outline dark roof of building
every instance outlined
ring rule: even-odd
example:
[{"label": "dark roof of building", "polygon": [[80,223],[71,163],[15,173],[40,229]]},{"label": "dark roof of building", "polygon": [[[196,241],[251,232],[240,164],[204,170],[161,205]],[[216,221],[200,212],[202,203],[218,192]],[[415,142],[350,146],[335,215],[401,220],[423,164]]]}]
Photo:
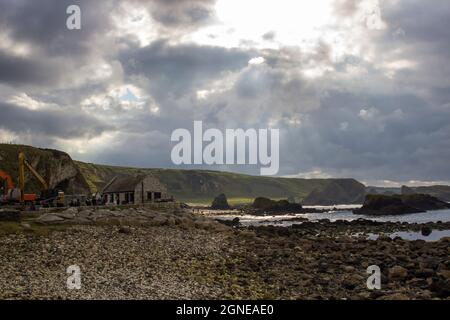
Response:
[{"label": "dark roof of building", "polygon": [[116,177],[111,180],[105,187],[103,190],[104,193],[121,192],[130,192],[134,191],[137,185],[142,182],[142,180],[146,177],[144,176],[125,176],[121,177]]}]

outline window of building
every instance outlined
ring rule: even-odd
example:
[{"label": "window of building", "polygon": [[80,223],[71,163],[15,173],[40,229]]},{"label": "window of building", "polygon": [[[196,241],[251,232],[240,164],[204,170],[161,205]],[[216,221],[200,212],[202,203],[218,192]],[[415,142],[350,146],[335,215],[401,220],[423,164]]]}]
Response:
[{"label": "window of building", "polygon": [[147,192],[147,200],[152,200],[152,192]]},{"label": "window of building", "polygon": [[161,192],[155,192],[154,195],[154,199],[161,199],[162,195]]}]

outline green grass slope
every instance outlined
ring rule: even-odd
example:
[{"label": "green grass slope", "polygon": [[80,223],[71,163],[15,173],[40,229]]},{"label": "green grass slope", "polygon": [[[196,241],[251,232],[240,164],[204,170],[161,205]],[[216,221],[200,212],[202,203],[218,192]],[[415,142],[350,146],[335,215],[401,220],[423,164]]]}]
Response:
[{"label": "green grass slope", "polygon": [[100,190],[114,175],[131,174],[154,174],[166,185],[170,193],[178,200],[189,202],[211,203],[214,197],[221,193],[225,193],[231,203],[243,203],[252,201],[256,197],[263,196],[277,199],[282,198],[295,197],[302,199],[314,190],[324,190],[330,183],[341,184],[350,184],[361,185],[355,179],[303,179],[272,177],[254,176],[225,172],[201,170],[157,169],[148,169],[121,167],[91,164],[91,163],[76,162],[88,183],[93,190]]},{"label": "green grass slope", "polygon": [[[0,169],[10,174],[17,184],[18,169],[17,156],[19,152],[23,151],[41,175],[48,181],[52,181],[69,194],[73,192],[82,193],[101,191],[104,186],[115,176],[134,174],[153,174],[161,180],[167,187],[170,193],[178,200],[188,202],[206,203],[210,204],[216,195],[224,192],[231,204],[251,202],[256,197],[266,197],[276,199],[292,197],[303,200],[313,191],[317,202],[320,203],[333,197],[334,189],[345,190],[351,194],[349,198],[365,187],[354,179],[303,179],[255,176],[226,172],[201,170],[159,169],[134,168],[103,165],[74,161],[65,153],[57,150],[43,149],[22,145],[0,144]],[[26,192],[37,192],[41,188],[38,182],[27,173]]]}]

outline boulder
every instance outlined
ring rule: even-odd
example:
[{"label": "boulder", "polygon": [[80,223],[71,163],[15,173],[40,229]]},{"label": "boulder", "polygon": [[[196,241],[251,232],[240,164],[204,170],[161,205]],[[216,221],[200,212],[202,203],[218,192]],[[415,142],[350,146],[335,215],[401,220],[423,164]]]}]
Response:
[{"label": "boulder", "polygon": [[430,210],[437,210],[450,208],[450,204],[449,204],[429,195],[419,194],[389,195],[372,195],[374,194],[366,196],[363,206],[361,208],[353,210],[353,213],[357,214],[372,215],[395,215],[415,213],[424,212]]},{"label": "boulder", "polygon": [[61,222],[65,220],[65,219],[58,216],[54,214],[48,213],[49,214],[45,214],[36,219],[37,222],[42,223],[48,224]]},{"label": "boulder", "polygon": [[301,204],[295,203],[291,203],[286,200],[282,200],[276,201],[268,198],[262,197],[256,197],[252,205],[252,208],[264,212],[301,212],[303,208]]},{"label": "boulder", "polygon": [[230,209],[230,207],[227,201],[227,199],[226,195],[222,193],[216,197],[215,198],[212,203],[211,208],[211,209],[222,210],[226,210]]},{"label": "boulder", "polygon": [[66,211],[58,213],[56,213],[57,216],[64,219],[71,219],[75,218],[75,214],[71,212],[67,212],[67,209]]},{"label": "boulder", "polygon": [[31,225],[28,223],[22,222],[21,224],[22,228],[26,229],[24,230],[29,230],[31,229]]},{"label": "boulder", "polygon": [[436,210],[446,209],[450,209],[450,204],[446,202],[442,201],[437,198],[427,194],[410,194],[408,195],[403,195],[401,196],[403,203],[423,211]]},{"label": "boulder", "polygon": [[131,228],[126,226],[123,226],[119,228],[118,232],[124,234],[131,234],[132,232]]},{"label": "boulder", "polygon": [[424,236],[428,236],[432,233],[432,229],[431,228],[427,226],[423,226],[421,229],[421,234]]},{"label": "boulder", "polygon": [[256,209],[260,209],[264,210],[273,207],[276,202],[268,198],[262,197],[256,197],[253,202],[252,207]]},{"label": "boulder", "polygon": [[450,270],[443,269],[445,270],[441,270],[439,273],[439,275],[443,277],[443,278],[447,280],[448,279],[450,279]]},{"label": "boulder", "polygon": [[404,268],[400,266],[395,266],[389,269],[389,278],[394,279],[403,279],[407,277],[408,273],[407,269]]},{"label": "boulder", "polygon": [[151,220],[152,224],[157,226],[166,225],[167,223],[167,218],[162,215],[159,215],[155,217]]},{"label": "boulder", "polygon": [[437,279],[430,284],[429,288],[434,294],[435,295],[440,298],[448,298],[450,295],[450,279],[443,280]]}]

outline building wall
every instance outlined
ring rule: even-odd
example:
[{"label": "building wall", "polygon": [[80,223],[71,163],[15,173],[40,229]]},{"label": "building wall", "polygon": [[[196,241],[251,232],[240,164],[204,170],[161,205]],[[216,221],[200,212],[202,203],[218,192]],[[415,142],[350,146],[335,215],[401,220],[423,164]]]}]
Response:
[{"label": "building wall", "polygon": [[[119,195],[119,203],[122,204],[126,199],[126,194],[128,194],[128,201],[130,201],[130,194],[131,192],[122,192],[120,193],[105,193],[106,196],[107,194],[107,204],[116,204],[117,194]],[[112,199],[111,200],[111,195],[113,195]],[[130,203],[132,202],[128,202]]]},{"label": "building wall", "polygon": [[[141,183],[138,184],[135,188],[135,204],[142,204],[142,197],[144,203],[151,202],[155,200],[155,192],[161,193],[161,199],[166,199],[169,197],[167,192],[167,188],[157,179],[152,176],[146,176]],[[150,200],[149,196],[150,194]]]},{"label": "building wall", "polygon": [[[168,199],[169,197],[166,187],[156,178],[152,176],[146,176],[142,181],[135,186],[134,191],[134,204],[139,204],[144,203],[151,202],[155,201],[155,193],[161,194],[160,195],[159,199]],[[107,196],[107,204],[116,204],[116,197],[118,193],[120,203],[121,205],[126,199],[126,194],[132,193],[133,191],[129,192],[106,192],[103,194]],[[111,195],[113,195],[112,199],[111,201]],[[128,203],[133,203],[132,201]]]}]

